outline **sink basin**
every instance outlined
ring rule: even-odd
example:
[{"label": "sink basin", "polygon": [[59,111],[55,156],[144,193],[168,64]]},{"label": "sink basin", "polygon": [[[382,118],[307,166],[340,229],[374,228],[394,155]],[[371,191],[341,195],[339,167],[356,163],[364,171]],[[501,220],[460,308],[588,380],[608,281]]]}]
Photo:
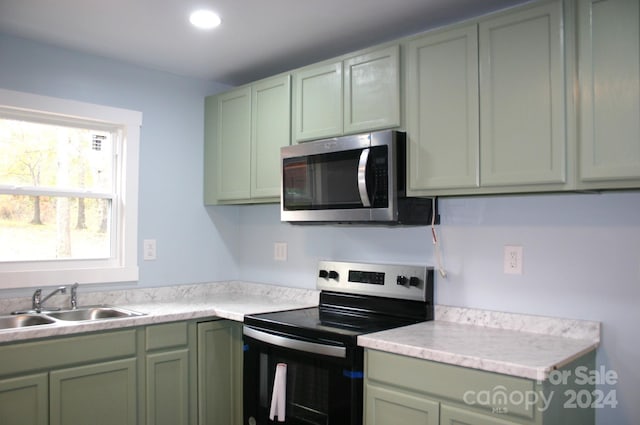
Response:
[{"label": "sink basin", "polygon": [[18,315],[4,316],[0,316],[0,329],[9,329],[26,327],[51,324],[56,322],[52,319],[42,315],[28,314],[20,314]]},{"label": "sink basin", "polygon": [[107,306],[90,306],[88,307],[80,307],[74,310],[57,311],[53,312],[48,312],[45,314],[57,320],[68,321],[82,321],[108,319],[112,319],[133,317],[142,316],[143,314],[129,310]]}]

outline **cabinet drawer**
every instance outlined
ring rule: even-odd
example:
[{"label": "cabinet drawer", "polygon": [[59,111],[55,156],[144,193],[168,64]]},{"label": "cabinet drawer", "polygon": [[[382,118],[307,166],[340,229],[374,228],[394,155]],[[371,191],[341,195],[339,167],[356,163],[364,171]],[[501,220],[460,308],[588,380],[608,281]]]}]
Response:
[{"label": "cabinet drawer", "polygon": [[[366,375],[368,379],[423,393],[435,397],[466,404],[476,395],[504,393],[508,399],[508,394],[532,394],[535,390],[535,383],[531,380],[488,372],[382,352],[371,350],[366,350]],[[524,403],[507,403],[509,413],[528,418],[534,418],[534,406],[528,406]]]},{"label": "cabinet drawer", "polygon": [[146,332],[146,351],[162,349],[187,345],[187,322],[175,322],[171,323],[156,325],[147,327]]},{"label": "cabinet drawer", "polygon": [[67,365],[133,356],[136,354],[136,330],[132,330],[101,333],[94,333],[86,335],[48,340],[41,340],[25,343],[0,346],[0,376],[27,372],[33,370],[46,370]]}]

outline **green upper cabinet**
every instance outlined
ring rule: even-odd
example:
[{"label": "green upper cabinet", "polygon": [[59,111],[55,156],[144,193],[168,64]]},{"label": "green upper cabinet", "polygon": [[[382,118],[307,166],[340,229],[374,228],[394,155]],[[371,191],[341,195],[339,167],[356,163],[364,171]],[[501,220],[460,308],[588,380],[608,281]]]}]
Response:
[{"label": "green upper cabinet", "polygon": [[561,0],[524,6],[468,23],[428,33],[407,42],[406,96],[408,146],[408,191],[413,195],[448,195],[561,190],[567,190],[567,161],[565,60],[563,6]]},{"label": "green upper cabinet", "polygon": [[343,128],[343,92],[342,61],[326,64],[316,65],[293,72],[294,86],[294,137],[296,141],[310,140],[334,136],[342,134]]},{"label": "green upper cabinet", "polygon": [[275,201],[279,196],[280,186],[279,182],[280,170],[279,156],[281,147],[290,144],[290,99],[290,75],[285,75],[264,80],[215,96],[207,97],[205,104],[205,167],[204,198],[206,204],[228,203],[265,202]]},{"label": "green upper cabinet", "polygon": [[217,147],[216,168],[218,172],[216,176],[217,186],[217,199],[222,201],[229,200],[246,199],[250,198],[251,144],[251,87],[245,87],[218,96]]},{"label": "green upper cabinet", "polygon": [[400,50],[398,45],[389,47],[349,58],[344,61],[344,133],[353,133],[400,126]]},{"label": "green upper cabinet", "polygon": [[400,50],[398,45],[369,50],[329,62],[325,62],[293,71],[294,89],[293,120],[293,132],[295,141],[306,141],[399,126],[400,122]]},{"label": "green upper cabinet", "polygon": [[479,118],[477,25],[470,25],[462,28],[433,33],[410,41],[407,46],[407,65],[406,69],[407,91],[407,124],[409,173],[408,178],[409,191],[428,189],[472,188],[478,186]]},{"label": "green upper cabinet", "polygon": [[640,7],[638,0],[580,0],[578,4],[578,27],[579,41],[578,64],[580,87],[579,126],[579,178],[583,188],[619,188],[640,186]]},{"label": "green upper cabinet", "polygon": [[259,198],[280,197],[280,148],[290,144],[290,75],[280,77],[266,80],[256,83],[252,87],[252,110],[251,175],[251,198]]},{"label": "green upper cabinet", "polygon": [[279,148],[290,143],[334,137],[388,128],[407,128],[407,193],[412,196],[442,196],[480,194],[525,193],[599,189],[640,188],[640,5],[637,0],[540,0],[298,69],[285,76],[260,81],[206,100],[205,149],[205,204],[227,203],[274,202],[279,198]]},{"label": "green upper cabinet", "polygon": [[558,1],[501,15],[479,23],[481,121],[480,177],[482,186],[518,185],[564,183],[566,175],[565,95],[562,3]]}]

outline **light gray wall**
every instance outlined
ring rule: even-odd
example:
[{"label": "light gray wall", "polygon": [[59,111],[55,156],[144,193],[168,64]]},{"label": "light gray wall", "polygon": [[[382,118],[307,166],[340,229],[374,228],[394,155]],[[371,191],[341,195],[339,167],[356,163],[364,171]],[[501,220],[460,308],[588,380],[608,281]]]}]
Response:
[{"label": "light gray wall", "polygon": [[[143,123],[141,131],[139,198],[139,259],[141,259],[141,240],[157,239],[157,261],[140,261],[140,280],[137,286],[155,286],[231,279],[237,276],[238,270],[234,254],[236,250],[237,215],[233,209],[208,211],[202,205],[203,169],[204,96],[222,91],[226,86],[154,71],[99,57],[50,46],[0,34],[0,88],[22,91],[136,110],[143,112]],[[4,296],[16,296],[26,291],[1,291]]]},{"label": "light gray wall", "polygon": [[[0,35],[0,87],[143,111],[140,175],[140,239],[155,238],[158,242],[158,260],[140,263],[140,287],[236,279],[312,288],[317,259],[332,259],[380,262],[434,263],[429,227],[387,228],[323,226],[298,226],[280,223],[278,206],[202,207],[202,184],[203,97],[224,89],[221,85],[138,68],[110,60]],[[441,304],[602,321],[603,325],[602,344],[598,351],[597,363],[620,374],[619,384],[602,391],[616,390],[619,407],[598,410],[598,424],[636,424],[640,416],[637,395],[640,391],[640,344],[637,329],[640,319],[640,192],[622,192],[597,195],[540,195],[441,199],[442,224],[438,227],[448,279],[436,279],[436,301]],[[502,250],[505,243],[524,246],[524,274],[518,277],[502,274]],[[288,242],[288,262],[273,262],[273,242]],[[2,298],[31,292],[25,291],[0,291]]]},{"label": "light gray wall", "polygon": [[[598,386],[606,395],[612,390],[620,404],[615,408],[600,409],[597,413],[598,424],[637,424],[640,417],[637,395],[640,391],[640,342],[637,337],[640,315],[640,191],[599,194],[582,194],[452,198],[439,200],[441,224],[437,227],[447,279],[436,276],[436,302],[440,304],[511,312],[599,321],[603,324],[601,345],[597,353],[597,365],[619,373],[618,383],[613,386]],[[242,255],[238,264],[242,280],[269,282],[309,288],[315,285],[315,266],[318,259],[330,259],[378,262],[398,262],[435,264],[430,227],[386,228],[327,226],[304,226],[279,223],[279,205],[245,207],[241,211]],[[506,275],[503,271],[503,245],[523,245],[523,275]],[[288,262],[273,261],[273,242],[288,242]]]}]

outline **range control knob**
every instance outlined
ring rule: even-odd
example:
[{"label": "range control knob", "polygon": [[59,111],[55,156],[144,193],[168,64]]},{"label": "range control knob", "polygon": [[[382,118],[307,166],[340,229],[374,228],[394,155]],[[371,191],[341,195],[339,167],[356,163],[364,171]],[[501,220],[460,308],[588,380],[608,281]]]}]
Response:
[{"label": "range control knob", "polygon": [[338,272],[332,270],[328,272],[328,278],[331,279],[338,280],[339,276]]},{"label": "range control knob", "polygon": [[396,280],[397,285],[400,285],[408,287],[416,287],[420,285],[421,280],[417,277],[413,276],[409,278],[405,276],[399,275]]},{"label": "range control knob", "polygon": [[419,278],[414,276],[409,278],[409,286],[419,286],[420,282],[421,282]]},{"label": "range control knob", "polygon": [[329,275],[329,272],[326,270],[321,269],[320,271],[319,269],[319,275],[317,275],[321,278],[327,279]]}]

